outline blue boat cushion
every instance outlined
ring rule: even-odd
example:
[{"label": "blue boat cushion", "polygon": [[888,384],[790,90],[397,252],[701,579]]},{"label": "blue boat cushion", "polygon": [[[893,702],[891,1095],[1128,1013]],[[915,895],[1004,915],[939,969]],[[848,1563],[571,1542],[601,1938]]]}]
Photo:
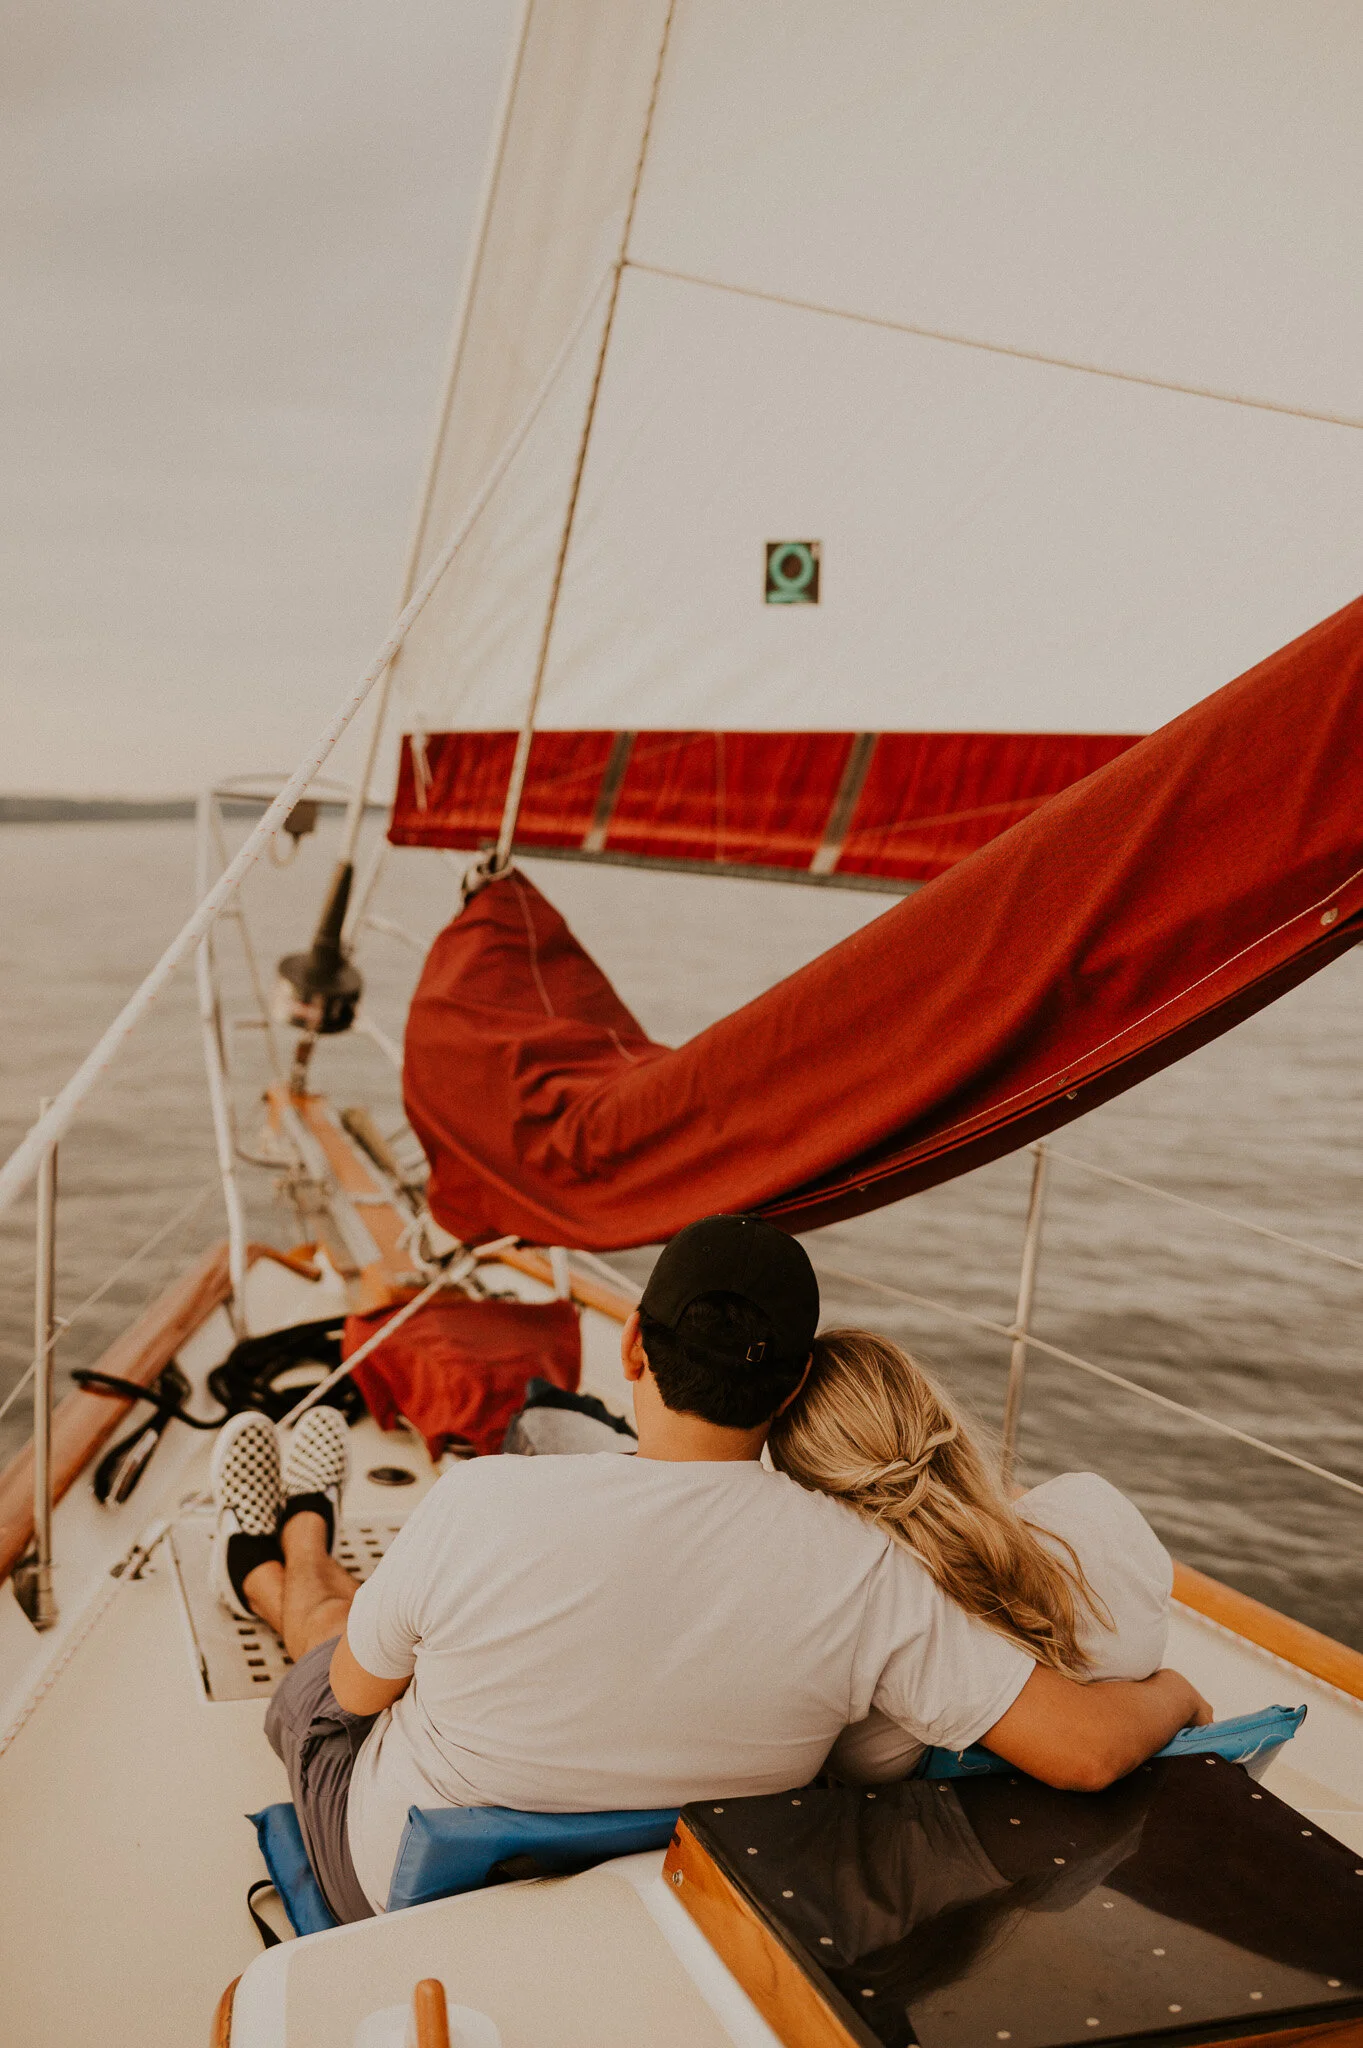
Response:
[{"label": "blue boat cushion", "polygon": [[387,1903],[389,1911],[477,1889],[494,1877],[566,1873],[581,1870],[614,1857],[667,1847],[676,1823],[677,1809],[545,1814],[498,1808],[412,1809],[401,1840]]},{"label": "blue boat cushion", "polygon": [[295,1809],[291,1803],[285,1802],[270,1806],[249,1817],[256,1829],[258,1842],[271,1879],[296,1934],[305,1935],[337,1926],[310,1864]]},{"label": "blue boat cushion", "polygon": [[[1245,1715],[1200,1727],[1183,1729],[1157,1754],[1162,1757],[1212,1755],[1247,1765],[1254,1761],[1261,1769],[1284,1744],[1294,1736],[1305,1717],[1306,1707],[1271,1706]],[[934,1779],[1009,1773],[1015,1768],[982,1746],[976,1745],[959,1752],[936,1748],[929,1749],[914,1775]]]},{"label": "blue boat cushion", "polygon": [[[388,1900],[389,1911],[483,1887],[494,1876],[576,1871],[620,1855],[666,1847],[676,1822],[677,1809],[546,1815],[496,1808],[413,1809],[403,1834]],[[271,1879],[297,1935],[316,1932],[337,1926],[309,1862],[294,1805],[281,1802],[250,1816]],[[525,1868],[516,1868],[512,1859],[529,1859]],[[497,1870],[512,1861],[510,1871]]]}]

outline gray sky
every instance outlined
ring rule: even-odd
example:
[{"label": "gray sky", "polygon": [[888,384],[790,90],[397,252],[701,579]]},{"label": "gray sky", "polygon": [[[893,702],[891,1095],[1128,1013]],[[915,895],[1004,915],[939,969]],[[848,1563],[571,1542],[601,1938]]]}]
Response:
[{"label": "gray sky", "polygon": [[0,446],[0,792],[186,792],[216,773],[288,765],[367,661],[393,610],[510,28],[512,0],[57,0],[0,4]]}]

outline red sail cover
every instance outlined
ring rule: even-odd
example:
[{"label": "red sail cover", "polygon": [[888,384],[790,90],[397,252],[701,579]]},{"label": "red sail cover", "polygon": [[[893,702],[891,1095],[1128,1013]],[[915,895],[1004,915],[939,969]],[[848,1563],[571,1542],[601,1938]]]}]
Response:
[{"label": "red sail cover", "polygon": [[1363,603],[1361,599],[1099,770],[759,998],[675,1050],[651,1043],[550,904],[517,873],[485,888],[434,942],[409,1014],[405,1087],[410,1118],[432,1162],[431,1205],[441,1224],[469,1240],[513,1231],[530,1240],[604,1250],[657,1241],[707,1211],[758,1210],[798,1230],[852,1216],[964,1172],[1084,1113],[1256,1012],[1363,936]]},{"label": "red sail cover", "polygon": [[[534,734],[517,824],[517,848],[649,864],[776,870],[787,876],[898,889],[932,878],[1134,743],[1131,735],[1018,733],[676,732],[539,731]],[[396,844],[476,849],[496,842],[516,745],[515,732],[445,732],[426,735],[417,753],[410,735],[404,739],[389,838]]]}]

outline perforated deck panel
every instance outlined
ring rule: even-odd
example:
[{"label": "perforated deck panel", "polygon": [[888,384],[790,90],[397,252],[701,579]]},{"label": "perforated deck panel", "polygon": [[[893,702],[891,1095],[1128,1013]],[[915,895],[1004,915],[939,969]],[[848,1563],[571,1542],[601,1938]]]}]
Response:
[{"label": "perforated deck panel", "polygon": [[[270,1697],[291,1662],[278,1639],[262,1622],[242,1622],[221,1608],[211,1582],[210,1563],[214,1518],[206,1514],[184,1515],[171,1530],[170,1543],[192,1643],[205,1696],[215,1702]],[[336,1557],[358,1580],[368,1578],[401,1526],[399,1520],[369,1520],[342,1523],[336,1543]]]}]

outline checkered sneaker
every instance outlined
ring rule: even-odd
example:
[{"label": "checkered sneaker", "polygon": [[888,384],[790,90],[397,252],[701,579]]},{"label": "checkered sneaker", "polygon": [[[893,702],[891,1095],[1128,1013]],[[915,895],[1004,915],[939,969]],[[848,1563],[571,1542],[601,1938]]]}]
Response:
[{"label": "checkered sneaker", "polygon": [[340,1524],[343,1492],[349,1472],[349,1428],[337,1410],[321,1404],[306,1412],[287,1438],[282,1469],[282,1491],[284,1498],[313,1493],[325,1494],[332,1503],[334,1527]]},{"label": "checkered sneaker", "polygon": [[231,1512],[241,1533],[264,1536],[274,1533],[282,1494],[280,1453],[277,1433],[271,1421],[262,1414],[250,1410],[231,1417],[216,1439],[211,1472],[213,1501],[220,1514]]},{"label": "checkered sneaker", "polygon": [[228,1544],[234,1535],[269,1538],[275,1531],[281,1498],[281,1475],[278,1437],[273,1423],[263,1414],[248,1410],[230,1418],[216,1437],[211,1466],[211,1489],[217,1517],[212,1556],[212,1577],[220,1602],[233,1614],[248,1618],[250,1613],[232,1586],[227,1563]]}]

